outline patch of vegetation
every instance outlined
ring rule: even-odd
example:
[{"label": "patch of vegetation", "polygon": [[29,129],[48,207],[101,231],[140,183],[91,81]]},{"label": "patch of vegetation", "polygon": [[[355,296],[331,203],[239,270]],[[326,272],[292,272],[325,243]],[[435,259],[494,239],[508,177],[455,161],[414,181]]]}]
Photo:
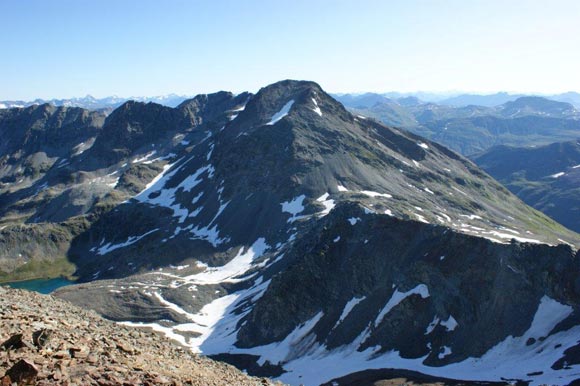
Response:
[{"label": "patch of vegetation", "polygon": [[0,283],[36,279],[48,279],[61,277],[65,277],[68,279],[73,279],[73,275],[77,267],[66,258],[59,258],[54,260],[44,259],[33,259],[26,264],[19,267],[12,272],[8,273],[0,271]]}]

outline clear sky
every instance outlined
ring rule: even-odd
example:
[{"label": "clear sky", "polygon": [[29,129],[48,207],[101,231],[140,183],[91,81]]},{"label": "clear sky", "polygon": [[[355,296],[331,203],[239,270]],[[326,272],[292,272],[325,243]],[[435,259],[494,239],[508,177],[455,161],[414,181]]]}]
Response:
[{"label": "clear sky", "polygon": [[2,39],[0,62],[0,100],[85,96],[148,96],[172,93],[192,95],[220,90],[253,91],[275,81],[288,78],[314,80],[329,92],[392,91],[458,91],[491,92],[498,91],[551,93],[580,90],[580,1],[576,0],[343,0],[241,0],[231,1],[157,0],[0,0],[0,35]]}]

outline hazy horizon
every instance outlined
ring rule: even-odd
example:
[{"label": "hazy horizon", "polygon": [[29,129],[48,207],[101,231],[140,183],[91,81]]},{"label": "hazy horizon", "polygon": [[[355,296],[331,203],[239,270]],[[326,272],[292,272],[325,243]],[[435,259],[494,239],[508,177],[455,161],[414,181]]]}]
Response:
[{"label": "hazy horizon", "polygon": [[414,1],[395,3],[373,0],[358,1],[332,0],[280,2],[258,1],[193,2],[178,0],[157,1],[143,0],[84,2],[65,0],[54,2],[32,0],[26,2],[8,1],[0,3],[0,31],[11,38],[5,41],[6,58],[0,62],[0,100],[65,99],[90,94],[97,98],[109,96],[191,95],[227,90],[234,92],[253,91],[284,78],[314,80],[331,93],[391,92],[414,93],[492,94],[498,91],[528,94],[556,94],[580,90],[580,51],[574,48],[580,46],[580,1],[560,0],[547,4],[538,0],[505,2],[500,0],[480,1]]},{"label": "hazy horizon", "polygon": [[[479,93],[471,91],[423,91],[425,90],[403,92],[395,90],[379,91],[336,92],[324,90],[332,95],[353,95],[375,94],[379,95],[398,94],[402,97],[409,96],[416,96],[420,99],[420,95],[425,95],[440,98],[441,100],[458,96],[468,95],[481,96],[491,96],[499,94],[506,94],[512,96],[518,95],[547,97],[560,95],[570,93],[575,93],[580,95],[580,92],[574,91],[569,91],[560,93],[520,92],[512,92],[500,90],[501,91]],[[170,92],[168,94],[150,95],[131,95],[127,96],[111,95],[96,96],[89,94],[64,97],[49,97],[41,98],[41,97],[26,99],[5,98],[0,101],[15,101],[32,102],[36,100],[42,100],[46,101],[53,100],[62,100],[79,99],[91,97],[97,100],[109,98],[116,98],[129,100],[132,98],[142,98],[146,99],[153,98],[169,97],[186,98],[193,97],[200,94],[207,94],[222,91],[232,91],[230,90],[215,90],[205,93],[197,93],[181,94]],[[238,92],[233,93],[237,94],[247,91],[255,93],[258,90],[245,90]]]}]

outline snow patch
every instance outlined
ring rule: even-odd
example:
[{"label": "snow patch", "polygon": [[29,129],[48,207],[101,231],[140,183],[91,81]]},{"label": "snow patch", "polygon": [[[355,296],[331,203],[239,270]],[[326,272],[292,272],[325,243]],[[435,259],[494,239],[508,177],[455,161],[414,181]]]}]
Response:
[{"label": "snow patch", "polygon": [[143,234],[139,236],[132,236],[128,238],[125,242],[116,244],[107,243],[107,244],[97,249],[96,252],[97,255],[103,255],[113,251],[117,249],[123,248],[133,244],[147,236],[159,230],[159,227]]},{"label": "snow patch", "polygon": [[[229,241],[229,237],[219,237],[219,230],[217,224],[212,226],[211,227],[211,222],[209,225],[202,227],[199,225],[189,231],[193,236],[190,238],[193,240],[197,239],[200,240],[204,240],[210,243],[214,248],[223,243]],[[197,214],[195,210],[192,214]]]},{"label": "snow patch", "polygon": [[439,359],[443,359],[444,358],[452,353],[451,348],[447,346],[443,346],[443,352],[439,353],[438,356]]},{"label": "snow patch", "polygon": [[[143,197],[144,194],[155,186],[162,188],[164,184],[165,180],[164,177],[168,177],[170,176],[166,176],[167,172],[176,164],[180,161],[179,160],[172,164],[168,164],[163,166],[163,170],[147,184],[143,190],[135,197],[136,199],[140,200],[139,197]],[[163,183],[159,183],[163,179],[164,179]]]},{"label": "snow patch", "polygon": [[445,327],[446,327],[447,331],[451,331],[455,330],[458,325],[457,321],[450,315],[448,319],[445,321],[441,321],[440,324]]},{"label": "snow patch", "polygon": [[420,295],[424,299],[430,296],[427,286],[424,284],[420,284],[410,290],[405,292],[400,292],[397,288],[385,306],[381,311],[374,322],[374,326],[377,327],[382,321],[385,316],[395,307],[408,297],[412,295]]},{"label": "snow patch", "polygon": [[377,197],[392,198],[392,195],[384,193],[378,193],[378,192],[363,190],[365,191],[361,191],[358,193],[361,193],[370,197],[374,197],[373,198]]},{"label": "snow patch", "polygon": [[72,156],[76,156],[80,155],[93,146],[95,139],[95,137],[93,137],[86,141],[87,142],[82,142],[73,148],[73,152],[74,152]]},{"label": "snow patch", "polygon": [[307,197],[303,194],[289,201],[283,202],[281,203],[282,207],[282,212],[289,213],[293,216],[286,221],[290,223],[295,221],[300,218],[297,214],[301,213],[305,208],[302,201]]},{"label": "snow patch", "polygon": [[361,219],[357,217],[358,218],[352,217],[348,219],[348,223],[349,221],[350,225],[354,225],[353,226],[359,221],[361,221]]},{"label": "snow patch", "polygon": [[137,164],[135,163],[140,163],[146,161],[156,154],[157,152],[158,151],[154,150],[139,158],[135,159],[130,163]]},{"label": "snow patch", "polygon": [[477,219],[481,220],[483,219],[479,216],[471,214],[472,215],[459,215],[460,217],[464,217],[469,219],[472,220]]},{"label": "snow patch", "polygon": [[425,150],[429,149],[428,145],[424,143],[420,142],[418,142],[417,145],[424,149],[427,149]]},{"label": "snow patch", "polygon": [[[505,240],[509,240],[514,239],[520,242],[525,243],[532,243],[539,244],[543,243],[540,240],[520,237],[512,234],[509,234],[496,231],[488,231],[484,232],[480,232],[482,236],[492,241],[501,243],[502,241],[501,239]],[[486,237],[485,235],[493,236],[491,237]],[[501,240],[497,240],[495,237],[499,238]]]},{"label": "snow patch", "polygon": [[[362,370],[386,368],[407,369],[435,376],[468,380],[491,381],[505,381],[505,379],[531,379],[531,385],[553,384],[558,385],[569,384],[572,380],[577,379],[578,367],[574,366],[560,370],[551,370],[549,365],[560,359],[567,348],[574,346],[580,335],[580,327],[576,326],[567,331],[563,331],[547,338],[533,347],[526,346],[529,333],[519,338],[510,337],[490,350],[480,358],[469,358],[463,361],[439,367],[433,367],[422,364],[426,357],[411,359],[402,358],[397,351],[390,351],[378,356],[376,352],[381,346],[370,347],[363,351],[358,350],[362,341],[368,336],[368,328],[354,342],[329,351],[325,346],[313,346],[300,357],[288,360],[284,365],[286,372],[277,379],[288,384],[301,384],[312,386],[326,383],[333,379]],[[544,296],[534,319],[543,320],[546,316],[551,320],[540,328],[542,333],[534,336],[546,336],[556,324],[572,312],[571,307],[562,305]],[[278,343],[246,350],[234,349],[240,353],[251,353],[263,356],[262,361],[269,360],[273,363],[284,355],[277,355],[275,348],[289,346]],[[441,355],[446,356],[451,354],[451,347],[443,346]],[[526,374],[542,370],[543,374],[531,377]],[[556,349],[554,347],[561,342],[571,342]],[[308,327],[313,328],[316,323],[308,323]],[[550,317],[552,311],[556,311],[556,316]],[[534,322],[530,331],[536,327]]]},{"label": "snow patch", "polygon": [[266,125],[273,125],[280,120],[286,116],[289,112],[291,108],[294,103],[294,100],[291,100],[285,104],[280,111],[273,115],[271,119]]},{"label": "snow patch", "polygon": [[432,322],[428,325],[424,334],[425,335],[429,335],[436,327],[439,324],[440,320],[437,316],[435,316]]},{"label": "snow patch", "polygon": [[348,302],[346,304],[341,315],[335,325],[335,327],[339,325],[350,313],[356,305],[363,301],[366,297],[364,295],[363,297],[357,298],[356,297],[352,299]]},{"label": "snow patch", "polygon": [[245,110],[246,106],[246,104],[243,105],[235,109],[231,110],[231,112],[240,112]]},{"label": "snow patch", "polygon": [[240,280],[235,278],[240,276],[250,269],[254,260],[261,256],[269,247],[264,238],[259,238],[246,250],[242,247],[234,258],[223,266],[219,267],[209,267],[203,272],[188,276],[183,279],[194,284],[215,284],[225,282],[236,282]]},{"label": "snow patch", "polygon": [[[140,193],[133,198],[139,201],[150,205],[166,207],[172,209],[174,217],[179,217],[179,223],[183,223],[190,213],[186,207],[182,207],[176,200],[175,194],[180,190],[185,192],[189,192],[202,181],[201,175],[206,172],[209,178],[213,177],[214,169],[212,165],[207,165],[200,168],[194,173],[188,176],[179,183],[176,187],[170,188],[163,188],[169,179],[175,175],[187,162],[178,167],[170,173],[165,174],[173,165],[166,165],[163,172],[158,176]],[[159,194],[153,198],[149,198],[154,191]]]},{"label": "snow patch", "polygon": [[416,217],[418,221],[429,224],[429,220],[428,222],[425,217],[419,214],[415,213],[413,213]]},{"label": "snow patch", "polygon": [[322,113],[315,98],[312,98],[312,100],[315,106],[315,108],[311,109],[315,112],[320,116],[322,116]]},{"label": "snow patch", "polygon": [[321,203],[325,208],[325,209],[317,214],[321,217],[326,216],[335,206],[335,202],[333,199],[329,199],[329,193],[326,193],[316,199],[316,201]]},{"label": "snow patch", "polygon": [[524,334],[523,338],[534,338],[536,339],[547,336],[552,329],[560,322],[567,318],[573,311],[572,306],[564,305],[544,295],[541,300],[531,325],[527,332]]}]

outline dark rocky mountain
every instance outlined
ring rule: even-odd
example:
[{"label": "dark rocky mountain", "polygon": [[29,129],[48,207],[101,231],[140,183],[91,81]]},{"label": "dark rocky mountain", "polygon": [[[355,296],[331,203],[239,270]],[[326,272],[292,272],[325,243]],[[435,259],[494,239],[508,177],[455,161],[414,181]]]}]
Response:
[{"label": "dark rocky mountain", "polygon": [[547,146],[535,148],[518,148],[503,146],[495,147],[484,153],[473,158],[475,162],[529,205],[545,213],[560,223],[575,231],[580,233],[580,143],[575,141],[560,143],[555,143]]},{"label": "dark rocky mountain", "polygon": [[360,105],[354,101],[350,104],[350,99],[343,96],[346,105],[354,113],[378,120],[388,125],[404,128],[448,147],[465,155],[473,155],[498,145],[522,146],[543,145],[555,142],[576,139],[580,132],[580,113],[569,103],[559,102],[541,97],[521,97],[498,106],[490,107],[476,105],[458,106],[430,103],[407,103],[396,100],[379,101],[372,105]]},{"label": "dark rocky mountain", "polygon": [[[35,206],[40,204],[43,190],[49,186],[45,184],[48,173],[54,176],[56,181],[61,177],[63,169],[69,162],[68,160],[77,157],[92,144],[101,131],[105,116],[104,114],[77,108],[57,107],[47,104],[20,109],[0,110],[0,214],[2,218],[0,222],[24,220],[32,216]],[[69,185],[73,181],[67,181]]]},{"label": "dark rocky mountain", "polygon": [[57,107],[47,104],[20,109],[0,110],[0,151],[3,167],[8,164],[12,165],[21,160],[41,152],[45,153],[48,158],[65,156],[78,144],[77,140],[86,141],[97,136],[105,118],[103,114],[78,108]]},{"label": "dark rocky mountain", "polygon": [[[67,259],[82,284],[61,288],[55,295],[96,311],[111,319],[157,330],[195,350],[235,364],[253,374],[274,376],[291,384],[317,385],[364,370],[393,368],[456,379],[496,381],[514,379],[563,384],[575,379],[580,297],[578,255],[579,236],[529,207],[468,160],[442,146],[410,133],[352,114],[313,82],[283,81],[264,88],[255,95],[214,94],[169,110],[154,105],[123,106],[107,119],[101,133],[112,131],[68,169],[118,178],[105,200],[57,225],[71,234],[52,255]],[[12,272],[22,273],[35,259],[20,247],[19,236],[46,249],[54,240],[36,241],[54,221],[6,223],[0,232],[3,261],[13,261]],[[140,121],[135,109],[144,109],[148,118]],[[96,145],[112,139],[111,146]]]},{"label": "dark rocky mountain", "polygon": [[[178,156],[172,151],[189,147],[189,139],[196,140],[204,136],[205,120],[209,118],[212,124],[225,124],[235,112],[230,112],[249,98],[247,94],[218,93],[214,96],[199,96],[175,109],[151,103],[127,102],[105,119],[105,114],[76,108],[56,107],[48,105],[23,109],[0,110],[0,125],[2,135],[5,139],[2,156],[3,163],[0,196],[0,277],[24,278],[41,274],[71,274],[74,268],[68,261],[67,253],[71,240],[104,213],[141,190],[162,170],[164,164]],[[215,101],[223,109],[218,117],[213,104],[202,103],[198,100]]]},{"label": "dark rocky mountain", "polygon": [[[220,92],[212,95],[199,95],[192,99],[185,101],[175,108],[167,107],[159,104],[130,101],[125,103],[110,114],[107,118],[102,132],[85,158],[88,162],[92,162],[96,159],[104,159],[104,166],[110,166],[137,153],[150,152],[157,152],[156,146],[169,147],[174,146],[175,136],[181,137],[192,128],[204,126],[206,122],[210,125],[224,125],[234,113],[228,112],[246,102],[249,96],[248,92],[236,96],[227,92]],[[208,129],[216,129],[215,126]]]}]

